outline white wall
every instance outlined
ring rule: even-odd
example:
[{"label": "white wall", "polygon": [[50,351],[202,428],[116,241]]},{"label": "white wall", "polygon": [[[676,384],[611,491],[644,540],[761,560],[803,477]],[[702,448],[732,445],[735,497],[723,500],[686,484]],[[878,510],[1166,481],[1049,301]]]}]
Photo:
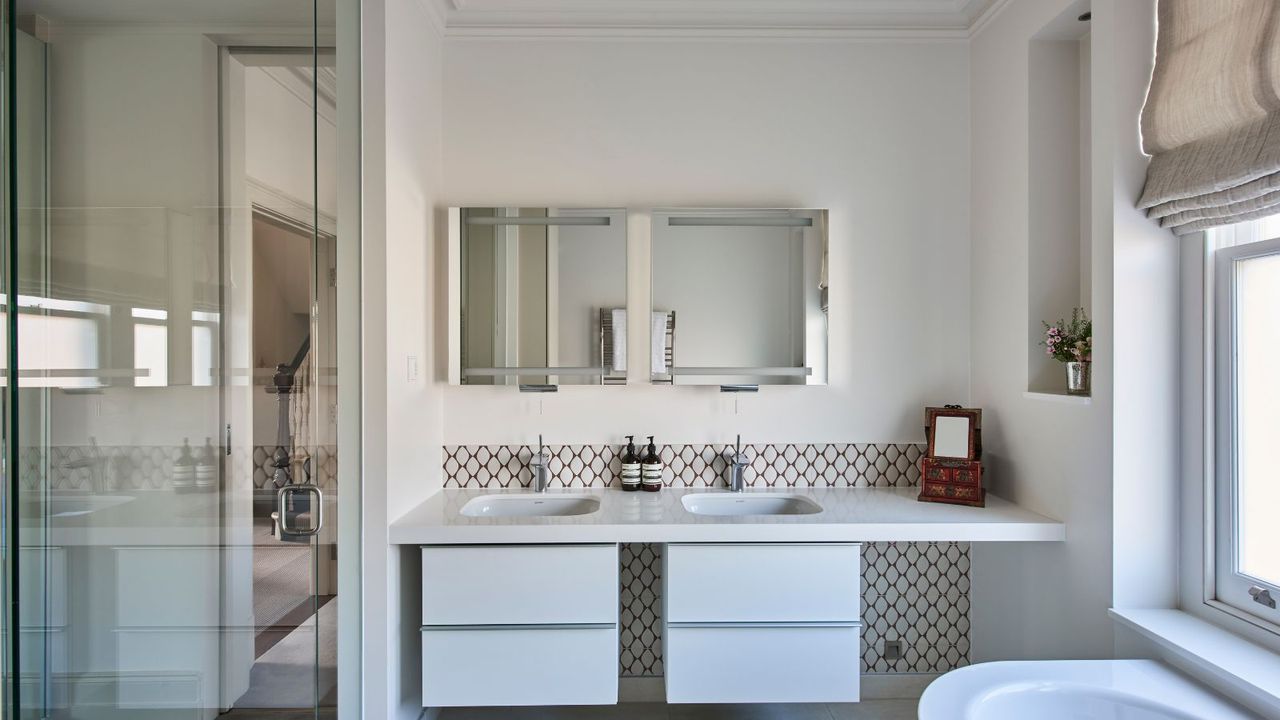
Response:
[{"label": "white wall", "polygon": [[[435,242],[444,215],[438,214],[440,181],[442,45],[437,27],[424,2],[413,0],[362,2],[362,65],[363,205],[366,218],[362,228],[364,395],[363,588],[364,717],[415,719],[421,712],[418,667],[417,584],[411,550],[387,544],[386,525],[440,487],[442,428],[441,380],[445,375],[445,358],[438,348],[436,328],[442,321],[445,298],[437,269],[443,267],[444,242]],[[409,378],[410,357],[417,363],[417,377]]]},{"label": "white wall", "polygon": [[1148,160],[1141,152],[1137,123],[1151,75],[1156,29],[1154,0],[1114,0],[1102,9],[1101,20],[1110,33],[1098,39],[1097,62],[1110,77],[1112,97],[1105,99],[1099,138],[1110,137],[1112,219],[1114,318],[1114,550],[1114,608],[1176,607],[1177,603],[1179,510],[1181,462],[1181,388],[1180,243],[1194,243],[1199,236],[1182,239],[1159,227],[1135,207],[1145,181]]},{"label": "white wall", "polygon": [[[56,27],[49,46],[49,203],[53,208],[50,225],[49,271],[58,296],[114,304],[122,315],[132,306],[167,309],[170,319],[169,379],[175,384],[190,384],[190,313],[193,308],[210,309],[219,283],[217,216],[208,209],[218,205],[218,124],[216,47],[199,32],[145,34]],[[177,445],[187,436],[197,445],[207,436],[220,437],[216,387],[134,388],[119,380],[98,395],[50,394],[51,445],[86,445],[91,437],[105,445]],[[107,361],[115,369],[132,367],[132,353],[118,349],[132,344],[131,325],[118,322]],[[34,266],[33,256],[23,259],[23,266]]]},{"label": "white wall", "polygon": [[[924,405],[968,401],[969,128],[968,55],[964,41],[848,41],[708,39],[490,39],[457,37],[446,39],[444,155],[445,205],[604,206],[609,207],[734,206],[831,208],[831,386],[763,388],[757,397],[727,398],[710,389],[562,387],[557,396],[520,396],[512,388],[450,387],[445,394],[447,444],[529,442],[542,431],[550,443],[618,442],[623,434],[658,432],[660,442],[723,441],[740,431],[749,442],[920,442]],[[632,301],[648,301],[647,279],[631,262],[628,286]]]},{"label": "white wall", "polygon": [[[1030,509],[1066,521],[1066,543],[1029,545],[975,544],[973,548],[972,615],[973,660],[1111,656],[1112,634],[1107,610],[1111,605],[1111,382],[1110,281],[1094,281],[1091,301],[1095,319],[1094,389],[1090,406],[1026,398],[1028,349],[1034,341],[1028,310],[1029,183],[1028,178],[1029,43],[1033,36],[1063,12],[1075,12],[1070,1],[1010,3],[972,39],[972,245],[972,325],[973,403],[984,410],[984,447],[992,491]],[[1110,214],[1094,211],[1093,277],[1110,278]],[[1108,146],[1094,141],[1094,188],[1105,178],[1106,195],[1093,207],[1109,211],[1112,164]],[[1108,81],[1109,66],[1093,63],[1094,88]],[[1095,20],[1093,45],[1096,49],[1099,20]],[[1103,111],[1094,106],[1095,125]],[[1102,2],[1093,2],[1096,19]]]}]

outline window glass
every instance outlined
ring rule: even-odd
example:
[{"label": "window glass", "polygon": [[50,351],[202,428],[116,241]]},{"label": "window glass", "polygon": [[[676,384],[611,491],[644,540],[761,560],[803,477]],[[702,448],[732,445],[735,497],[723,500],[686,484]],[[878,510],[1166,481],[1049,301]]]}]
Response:
[{"label": "window glass", "polygon": [[1280,254],[1237,261],[1235,302],[1236,344],[1235,372],[1236,382],[1236,509],[1238,525],[1238,572],[1280,586],[1280,524],[1276,520],[1276,509],[1280,507],[1280,475],[1276,473],[1275,450],[1280,433],[1280,333]]}]

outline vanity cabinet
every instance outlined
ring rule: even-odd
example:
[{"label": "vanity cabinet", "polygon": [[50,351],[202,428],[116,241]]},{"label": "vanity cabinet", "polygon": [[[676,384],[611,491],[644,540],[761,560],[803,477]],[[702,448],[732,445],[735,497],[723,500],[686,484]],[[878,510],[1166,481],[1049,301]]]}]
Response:
[{"label": "vanity cabinet", "polygon": [[669,703],[747,703],[852,702],[859,700],[860,640],[860,545],[848,543],[772,544],[669,544],[665,556],[665,640],[666,696]]},{"label": "vanity cabinet", "polygon": [[423,705],[427,707],[612,704],[618,699],[618,549],[616,544],[583,545],[433,546],[422,547],[422,655]]}]

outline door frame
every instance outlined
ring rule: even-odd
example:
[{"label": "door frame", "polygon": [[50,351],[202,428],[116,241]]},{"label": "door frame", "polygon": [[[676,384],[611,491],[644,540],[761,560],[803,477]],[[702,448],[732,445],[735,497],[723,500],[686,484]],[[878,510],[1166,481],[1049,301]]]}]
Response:
[{"label": "door frame", "polygon": [[[359,223],[317,210],[314,203],[290,195],[250,177],[244,166],[245,143],[244,70],[247,66],[275,65],[271,61],[288,55],[317,57],[306,42],[255,44],[253,38],[237,37],[219,41],[220,160],[221,164],[223,308],[221,351],[224,426],[241,431],[228,433],[224,477],[250,477],[253,441],[246,429],[252,427],[254,385],[252,356],[228,357],[228,334],[252,332],[252,316],[237,317],[233,310],[252,305],[228,303],[227,293],[232,284],[251,294],[252,272],[236,274],[230,265],[236,253],[240,268],[251,268],[252,221],[258,209],[317,231],[322,248],[313,261],[334,265],[334,274],[359,273],[360,256],[344,252],[342,247],[358,242]],[[338,643],[346,648],[352,636],[359,647],[361,628],[349,609],[359,612],[360,582],[360,434],[344,433],[342,427],[353,419],[337,415],[338,486],[351,488],[338,499],[337,491],[326,504],[337,504],[338,513],[327,513],[326,526],[312,546],[313,557],[321,561],[311,571],[319,594],[332,587],[345,601],[339,604]],[[360,408],[358,355],[354,368],[341,348],[359,343],[359,287],[354,298],[337,282],[336,307],[324,308],[313,272],[311,331],[321,308],[334,316],[338,371],[336,383],[316,377],[316,382],[335,387],[336,407]],[[362,691],[360,653],[337,653],[339,718],[358,718]],[[338,214],[351,213],[359,218],[359,186],[348,179],[353,174],[343,171],[345,155],[359,148],[359,132],[344,122],[338,127]],[[223,636],[224,666],[223,709],[229,709],[248,686],[248,676],[240,678],[226,666],[245,667],[233,633]],[[231,561],[224,565],[224,587],[236,587],[230,575],[244,571]],[[346,89],[348,72],[339,64],[339,85],[344,97],[359,97]],[[338,106],[337,116],[360,115],[357,102]],[[232,517],[235,492],[224,493],[224,517]],[[320,408],[327,403],[312,402],[312,428],[320,427]],[[331,38],[318,38],[324,52],[336,52]],[[235,599],[224,597],[224,608],[235,608]],[[316,558],[321,549],[335,549],[331,555]],[[345,60],[359,56],[337,49]],[[355,563],[355,572],[343,566]],[[340,14],[348,3],[339,2]],[[235,539],[223,545],[233,548]]]}]

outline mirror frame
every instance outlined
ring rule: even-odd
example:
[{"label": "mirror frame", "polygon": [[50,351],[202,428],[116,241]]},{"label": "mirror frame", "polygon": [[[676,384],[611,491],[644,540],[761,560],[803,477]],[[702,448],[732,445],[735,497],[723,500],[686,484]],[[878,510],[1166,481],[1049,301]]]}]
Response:
[{"label": "mirror frame", "polygon": [[[950,460],[978,460],[981,454],[981,409],[971,408],[964,408],[958,406],[934,407],[926,407],[926,440],[927,444],[926,455],[930,458]],[[937,436],[937,421],[938,417],[959,417],[967,419],[969,423],[968,440],[968,451],[966,456],[936,455],[935,444]]]}]

